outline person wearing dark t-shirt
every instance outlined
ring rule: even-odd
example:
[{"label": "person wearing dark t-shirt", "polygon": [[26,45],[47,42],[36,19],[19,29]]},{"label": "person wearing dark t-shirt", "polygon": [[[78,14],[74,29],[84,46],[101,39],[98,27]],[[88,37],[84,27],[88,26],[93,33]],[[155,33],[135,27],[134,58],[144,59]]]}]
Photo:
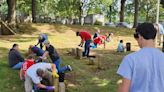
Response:
[{"label": "person wearing dark t-shirt", "polygon": [[18,44],[14,44],[10,50],[8,56],[8,60],[9,66],[13,68],[14,69],[20,69],[24,61],[24,59],[21,55],[19,51],[19,47]]},{"label": "person wearing dark t-shirt", "polygon": [[44,52],[41,48],[39,48],[36,46],[30,45],[29,48],[29,54],[36,54],[36,56],[41,56],[45,53]]},{"label": "person wearing dark t-shirt", "polygon": [[81,38],[81,43],[77,46],[81,46],[81,48],[84,42],[85,42],[84,50],[83,55],[83,56],[87,56],[88,57],[89,56],[90,48],[91,38],[91,34],[90,33],[85,31],[80,31],[82,32],[76,32],[76,36],[80,36]]},{"label": "person wearing dark t-shirt", "polygon": [[56,66],[57,69],[59,73],[67,71],[72,71],[72,69],[70,65],[65,66],[61,68],[60,67],[61,60],[59,55],[55,48],[48,42],[50,41],[45,41],[44,43],[46,47],[46,51],[45,52],[41,58],[43,59],[48,55],[49,55],[52,61]]},{"label": "person wearing dark t-shirt", "polygon": [[100,32],[100,30],[99,29],[95,29],[97,30],[94,35],[93,38],[94,39],[99,36]]},{"label": "person wearing dark t-shirt", "polygon": [[42,50],[43,46],[43,42],[47,40],[48,40],[48,36],[45,34],[40,34],[38,38],[38,44],[37,42],[36,46],[40,44],[40,47]]}]

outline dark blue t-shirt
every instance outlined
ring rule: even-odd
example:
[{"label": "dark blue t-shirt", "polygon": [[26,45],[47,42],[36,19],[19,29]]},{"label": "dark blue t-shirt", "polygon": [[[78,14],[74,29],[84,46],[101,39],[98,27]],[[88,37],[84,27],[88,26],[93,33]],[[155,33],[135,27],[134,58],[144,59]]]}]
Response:
[{"label": "dark blue t-shirt", "polygon": [[44,51],[42,49],[35,46],[34,45],[31,49],[33,52],[34,53],[38,56],[42,56],[44,53]]}]

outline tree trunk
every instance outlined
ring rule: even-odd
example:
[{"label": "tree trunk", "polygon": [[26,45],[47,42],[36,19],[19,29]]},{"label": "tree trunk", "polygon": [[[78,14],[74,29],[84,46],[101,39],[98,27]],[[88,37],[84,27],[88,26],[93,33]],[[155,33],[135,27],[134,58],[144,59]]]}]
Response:
[{"label": "tree trunk", "polygon": [[109,21],[111,24],[112,20],[112,6],[110,4],[109,8],[110,12],[110,17]]},{"label": "tree trunk", "polygon": [[36,23],[36,0],[32,0],[32,22],[35,23]]},{"label": "tree trunk", "polygon": [[134,23],[133,28],[136,28],[137,27],[138,19],[138,14],[139,2],[138,0],[135,0],[135,8],[134,19]]},{"label": "tree trunk", "polygon": [[120,18],[120,22],[124,22],[124,17],[125,5],[125,1],[127,0],[121,0],[121,5]]},{"label": "tree trunk", "polygon": [[16,0],[7,0],[8,10],[8,12],[7,19],[6,19],[9,24],[15,24],[16,22],[16,10],[15,12],[16,4]]}]

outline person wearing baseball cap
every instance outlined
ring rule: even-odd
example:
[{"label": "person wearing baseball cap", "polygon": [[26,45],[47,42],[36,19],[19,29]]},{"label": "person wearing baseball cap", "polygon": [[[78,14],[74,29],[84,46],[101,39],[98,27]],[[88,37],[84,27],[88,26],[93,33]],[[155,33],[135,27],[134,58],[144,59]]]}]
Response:
[{"label": "person wearing baseball cap", "polygon": [[118,92],[163,92],[164,90],[164,66],[164,53],[159,50],[160,49],[155,48],[155,40],[157,31],[152,23],[143,23],[136,28],[136,32],[134,33],[134,37],[138,43],[138,44],[141,49],[126,56],[125,56],[118,69],[117,74],[118,74],[123,77],[123,81],[120,85],[118,89]]}]

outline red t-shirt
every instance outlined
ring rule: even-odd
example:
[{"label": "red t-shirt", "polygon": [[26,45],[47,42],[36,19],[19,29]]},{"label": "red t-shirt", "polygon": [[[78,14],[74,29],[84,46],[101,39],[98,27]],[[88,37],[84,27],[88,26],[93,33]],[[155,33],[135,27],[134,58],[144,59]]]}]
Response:
[{"label": "red t-shirt", "polygon": [[26,59],[22,66],[22,68],[24,76],[26,75],[26,72],[28,68],[34,64],[34,60],[28,59]]},{"label": "red t-shirt", "polygon": [[105,40],[106,40],[106,36],[99,36],[95,38],[93,42],[96,44],[100,44],[98,45],[102,44],[102,39]]},{"label": "red t-shirt", "polygon": [[84,41],[91,40],[91,34],[90,33],[85,31],[81,31],[80,34],[81,39]]}]

